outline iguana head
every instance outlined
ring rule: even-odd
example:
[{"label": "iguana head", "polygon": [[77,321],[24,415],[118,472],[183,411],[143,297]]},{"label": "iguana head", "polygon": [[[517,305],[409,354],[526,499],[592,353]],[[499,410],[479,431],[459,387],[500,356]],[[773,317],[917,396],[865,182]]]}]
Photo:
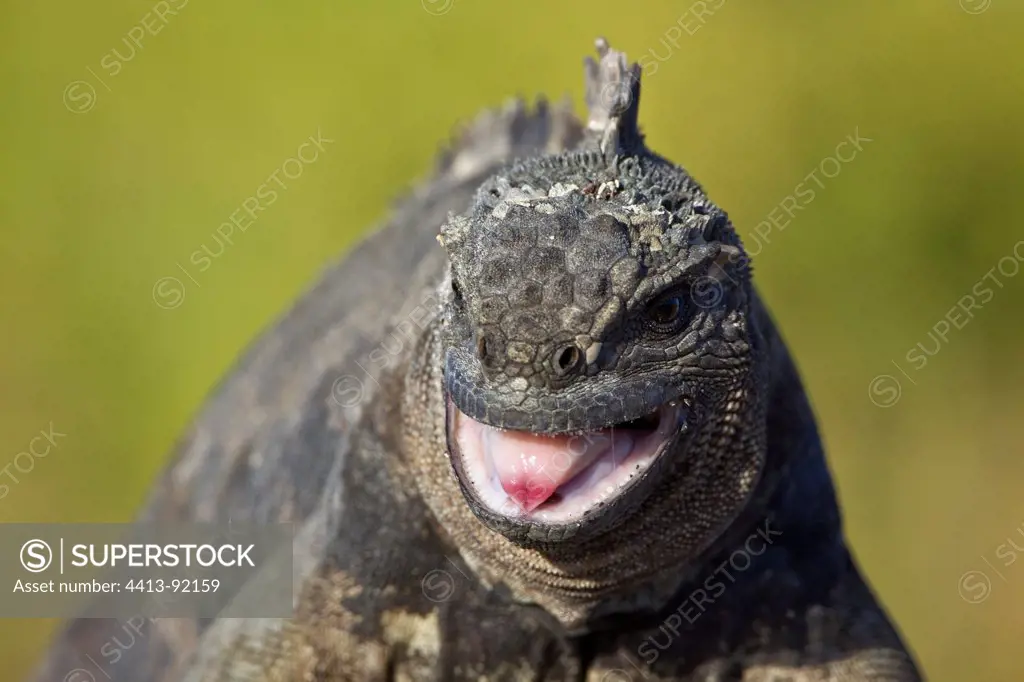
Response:
[{"label": "iguana head", "polygon": [[617,525],[642,508],[649,497],[707,481],[707,467],[718,467],[720,492],[703,490],[707,503],[694,523],[719,527],[738,513],[759,473],[757,462],[708,449],[716,438],[726,447],[748,401],[754,342],[748,328],[750,280],[741,244],[725,213],[714,205],[686,172],[647,151],[635,126],[640,70],[626,69],[623,55],[603,48],[601,64],[591,63],[588,91],[591,137],[581,150],[525,161],[485,182],[467,215],[450,218],[439,235],[452,263],[445,293],[443,342],[448,448],[454,470],[469,507],[486,524],[517,543],[581,542]]}]

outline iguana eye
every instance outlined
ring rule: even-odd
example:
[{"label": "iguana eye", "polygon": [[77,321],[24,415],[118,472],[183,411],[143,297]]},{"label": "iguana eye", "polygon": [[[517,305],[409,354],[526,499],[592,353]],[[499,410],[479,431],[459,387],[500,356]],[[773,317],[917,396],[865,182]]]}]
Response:
[{"label": "iguana eye", "polygon": [[674,324],[681,318],[684,311],[684,304],[682,298],[677,295],[671,295],[657,300],[648,307],[647,312],[647,316],[650,321],[659,326],[669,326]]}]

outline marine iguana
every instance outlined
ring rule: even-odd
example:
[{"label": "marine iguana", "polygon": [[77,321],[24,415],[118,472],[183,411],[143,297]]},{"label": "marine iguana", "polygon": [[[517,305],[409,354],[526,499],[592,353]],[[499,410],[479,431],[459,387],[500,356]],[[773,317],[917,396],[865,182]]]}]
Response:
[{"label": "marine iguana", "polygon": [[[398,206],[392,219],[326,275],[241,361],[188,432],[141,516],[143,521],[240,519],[297,523],[295,616],[291,620],[152,620],[138,643],[102,674],[114,680],[216,682],[372,680],[805,681],[919,680],[921,674],[849,554],[813,414],[785,345],[751,281],[749,261],[729,217],[684,170],[649,150],[637,126],[641,70],[599,39],[599,61],[586,60],[587,122],[541,100],[532,111],[522,102],[478,117],[443,156],[433,177]],[[38,679],[61,680],[121,624],[78,619],[59,635]]]}]

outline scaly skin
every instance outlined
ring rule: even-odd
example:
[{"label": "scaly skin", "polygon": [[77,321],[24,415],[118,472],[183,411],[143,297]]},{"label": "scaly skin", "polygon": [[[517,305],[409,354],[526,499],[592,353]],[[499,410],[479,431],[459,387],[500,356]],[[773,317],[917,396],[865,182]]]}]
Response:
[{"label": "scaly skin", "polygon": [[[751,282],[747,258],[728,218],[684,171],[647,150],[636,126],[640,70],[600,42],[601,62],[588,65],[588,122],[543,106],[531,114],[520,105],[478,118],[441,162],[435,177],[399,207],[393,220],[338,266],[247,354],[187,435],[147,507],[142,519],[287,521],[297,523],[295,619],[155,621],[117,662],[101,659],[101,647],[121,626],[111,621],[73,621],[59,636],[37,679],[62,680],[75,667],[89,668],[96,679],[225,682],[371,680],[633,680],[909,682],[921,676],[849,554],[815,422],[794,366]],[[455,410],[493,426],[553,434],[584,432],[640,418],[669,403],[685,408],[685,422],[652,465],[610,500],[570,524],[528,523],[482,505],[468,485],[448,425]],[[90,668],[86,656],[99,660],[103,673]]]}]

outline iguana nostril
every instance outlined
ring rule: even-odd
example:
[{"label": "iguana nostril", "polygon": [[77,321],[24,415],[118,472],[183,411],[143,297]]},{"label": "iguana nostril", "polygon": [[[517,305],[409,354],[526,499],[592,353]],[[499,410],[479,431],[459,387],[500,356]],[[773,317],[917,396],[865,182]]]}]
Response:
[{"label": "iguana nostril", "polygon": [[501,336],[492,332],[482,331],[476,337],[476,353],[482,366],[487,369],[494,369],[499,367],[504,364],[506,357],[506,346],[505,342]]},{"label": "iguana nostril", "polygon": [[582,357],[582,353],[577,346],[570,344],[555,351],[553,358],[553,368],[556,374],[560,376],[567,375],[577,368]]}]

